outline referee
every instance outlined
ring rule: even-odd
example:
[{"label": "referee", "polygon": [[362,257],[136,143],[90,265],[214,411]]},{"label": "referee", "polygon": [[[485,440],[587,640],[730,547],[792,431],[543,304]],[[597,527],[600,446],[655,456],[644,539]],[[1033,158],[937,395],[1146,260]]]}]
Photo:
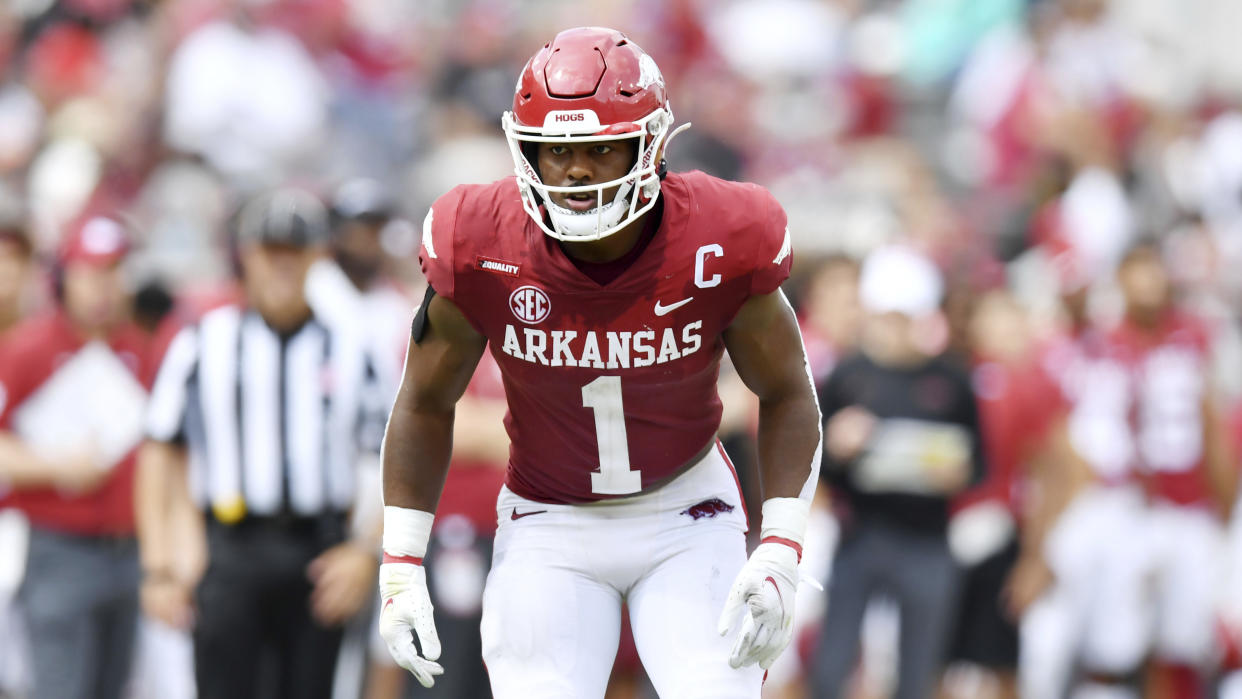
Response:
[{"label": "referee", "polygon": [[[235,220],[245,304],[215,309],[174,338],[160,368],[150,403],[147,443],[138,468],[137,510],[143,572],[142,601],[146,612],[175,626],[192,626],[198,695],[201,699],[261,697],[330,697],[343,623],[369,601],[377,563],[378,543],[350,539],[347,518],[354,495],[354,465],[360,449],[377,451],[391,395],[360,333],[318,320],[311,311],[304,292],[306,273],[329,237],[326,210],[312,194],[282,188],[247,201]],[[195,589],[195,567],[184,562],[197,537],[184,537],[186,512],[201,512],[205,521],[207,567]]]}]

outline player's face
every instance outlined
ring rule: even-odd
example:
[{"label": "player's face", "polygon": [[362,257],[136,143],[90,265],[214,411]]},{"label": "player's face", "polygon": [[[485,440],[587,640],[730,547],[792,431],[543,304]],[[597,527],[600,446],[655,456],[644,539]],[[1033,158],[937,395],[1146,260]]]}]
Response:
[{"label": "player's face", "polygon": [[74,321],[89,332],[109,328],[121,321],[126,313],[126,297],[119,264],[103,265],[87,262],[74,262],[67,265],[64,270],[63,286],[65,310]]},{"label": "player's face", "polygon": [[914,339],[914,322],[910,316],[898,312],[870,313],[863,323],[861,340],[864,349],[871,358],[882,363],[901,364],[921,355]]},{"label": "player's face", "polygon": [[1021,306],[1005,291],[994,291],[986,294],[978,301],[970,320],[970,335],[972,348],[989,359],[1016,363],[1026,355],[1029,341],[1027,321]]},{"label": "player's face", "polygon": [[1160,309],[1167,303],[1169,296],[1169,280],[1162,261],[1157,252],[1144,250],[1135,254],[1129,259],[1125,261],[1119,271],[1119,282],[1128,307],[1140,311],[1152,311]]},{"label": "player's face", "polygon": [[306,306],[304,290],[307,275],[310,267],[319,254],[318,248],[273,244],[256,244],[244,248],[242,259],[246,288],[251,302],[262,315],[270,321],[280,319],[292,314],[300,314]]},{"label": "player's face", "polygon": [[858,267],[851,263],[837,262],[818,272],[812,282],[808,318],[812,325],[824,332],[843,349],[855,344],[862,315],[858,295]]},{"label": "player's face", "polygon": [[[616,180],[626,175],[635,163],[637,145],[634,138],[608,141],[569,143],[539,143],[537,158],[540,175],[544,183],[551,186],[583,186]],[[614,186],[603,191],[603,201],[597,201],[594,193],[567,195],[563,193],[550,193],[553,203],[576,212],[585,212],[612,201],[620,186]]]},{"label": "player's face", "polygon": [[356,221],[343,224],[337,232],[334,244],[334,255],[338,263],[355,285],[369,283],[380,271],[383,261],[383,249],[380,238],[382,224]]}]

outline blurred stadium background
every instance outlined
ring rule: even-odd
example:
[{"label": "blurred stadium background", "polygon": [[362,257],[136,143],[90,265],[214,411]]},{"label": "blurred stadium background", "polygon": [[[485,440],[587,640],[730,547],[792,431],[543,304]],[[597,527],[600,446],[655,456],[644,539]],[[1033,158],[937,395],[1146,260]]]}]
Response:
[{"label": "blurred stadium background", "polygon": [[[851,277],[826,274],[842,256],[858,261],[885,242],[908,242],[931,256],[945,276],[947,293],[932,343],[1021,365],[1061,328],[1063,291],[1086,288],[1091,318],[1105,327],[1123,311],[1113,272],[1122,255],[1139,239],[1157,241],[1181,304],[1204,319],[1211,331],[1211,390],[1235,440],[1242,436],[1242,150],[1242,3],[1230,0],[605,0],[5,0],[0,6],[0,228],[23,233],[0,238],[0,320],[5,326],[53,305],[48,272],[66,230],[94,215],[117,216],[137,243],[126,269],[137,316],[156,334],[233,295],[227,239],[229,218],[246,195],[274,185],[297,184],[331,199],[343,184],[364,177],[383,183],[397,215],[383,230],[384,272],[414,304],[422,293],[417,261],[418,225],[431,201],[456,183],[492,181],[513,169],[498,119],[511,102],[514,79],[528,55],[562,28],[586,24],[618,27],[654,56],[664,72],[676,117],[695,125],[669,149],[670,166],[765,184],[787,208],[797,261],[789,289],[802,316],[816,376],[822,379],[853,342],[859,314]],[[808,697],[799,680],[815,653],[804,641],[772,675],[767,696]],[[745,460],[752,408],[725,378],[728,435]],[[995,291],[1016,301],[1003,323],[970,335],[973,302]],[[0,696],[20,696],[24,674],[13,639],[0,628]],[[858,692],[883,695],[886,631],[878,622],[867,636],[874,670]],[[824,514],[817,532],[821,578],[826,573],[834,527]],[[633,657],[619,666],[615,696],[645,696],[642,681],[622,678]],[[22,563],[0,548],[0,579],[12,592]],[[140,656],[133,696],[156,697],[145,674],[160,672]],[[799,622],[812,627],[825,602],[811,593]],[[1222,634],[1211,676],[1226,668],[1227,634]],[[29,276],[17,272],[28,248],[35,266]]]}]

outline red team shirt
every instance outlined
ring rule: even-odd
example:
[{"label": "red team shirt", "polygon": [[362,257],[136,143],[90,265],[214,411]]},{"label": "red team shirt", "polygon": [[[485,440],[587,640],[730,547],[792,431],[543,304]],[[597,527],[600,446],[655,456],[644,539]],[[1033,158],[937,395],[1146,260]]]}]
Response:
[{"label": "red team shirt", "polygon": [[982,483],[956,499],[954,505],[956,510],[988,499],[1005,504],[1016,517],[1021,511],[1022,486],[1026,477],[1026,467],[1046,441],[1051,427],[1066,409],[1059,389],[1038,366],[979,360],[972,371],[972,381],[979,407],[980,423],[988,468],[987,475]]},{"label": "red team shirt", "polygon": [[[56,530],[79,534],[102,535],[130,535],[135,531],[132,498],[135,455],[131,450],[96,490],[82,495],[65,495],[50,487],[11,492],[5,504],[22,508],[33,524]],[[16,411],[87,343],[74,329],[62,312],[57,313],[24,322],[9,332],[0,352],[0,429],[10,430]],[[151,370],[148,337],[136,327],[127,325],[114,330],[106,342],[112,351],[145,388],[150,386]]]},{"label": "red team shirt", "polygon": [[425,223],[421,260],[424,273],[437,294],[452,300],[488,342],[501,371],[509,408],[505,424],[512,441],[506,485],[519,496],[550,503],[588,502],[640,492],[674,474],[714,440],[723,408],[715,388],[724,344],[721,336],[748,297],[773,292],[788,276],[791,260],[785,214],[771,194],[757,185],[728,182],[698,172],[670,174],[662,182],[663,217],[654,238],[628,268],[609,284],[600,285],[587,276],[523,210],[515,179],[457,187],[436,201]]},{"label": "red team shirt", "polygon": [[1059,380],[1067,402],[1074,406],[1069,423],[1073,443],[1104,483],[1140,482],[1152,499],[1181,505],[1208,506],[1211,501],[1206,472],[1202,403],[1208,392],[1206,373],[1211,342],[1206,327],[1194,317],[1175,311],[1167,313],[1156,328],[1148,331],[1126,321],[1106,332],[1091,331],[1053,345],[1045,356],[1045,367]]},{"label": "red team shirt", "polygon": [[1211,499],[1206,476],[1203,403],[1208,394],[1207,377],[1210,347],[1209,332],[1198,319],[1174,310],[1166,314],[1154,330],[1145,330],[1125,321],[1108,333],[1108,341],[1113,353],[1125,364],[1133,381],[1131,413],[1136,461],[1149,494],[1155,499],[1182,505],[1210,505]]}]

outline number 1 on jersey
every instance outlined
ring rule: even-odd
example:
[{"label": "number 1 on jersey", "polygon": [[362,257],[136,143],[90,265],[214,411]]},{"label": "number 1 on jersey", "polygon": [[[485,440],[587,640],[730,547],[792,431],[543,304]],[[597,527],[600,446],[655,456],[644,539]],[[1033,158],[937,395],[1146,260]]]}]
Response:
[{"label": "number 1 on jersey", "polygon": [[591,474],[592,492],[599,494],[620,495],[638,492],[641,488],[641,472],[630,469],[620,376],[601,376],[582,387],[583,405],[594,412],[600,467],[599,471]]}]

